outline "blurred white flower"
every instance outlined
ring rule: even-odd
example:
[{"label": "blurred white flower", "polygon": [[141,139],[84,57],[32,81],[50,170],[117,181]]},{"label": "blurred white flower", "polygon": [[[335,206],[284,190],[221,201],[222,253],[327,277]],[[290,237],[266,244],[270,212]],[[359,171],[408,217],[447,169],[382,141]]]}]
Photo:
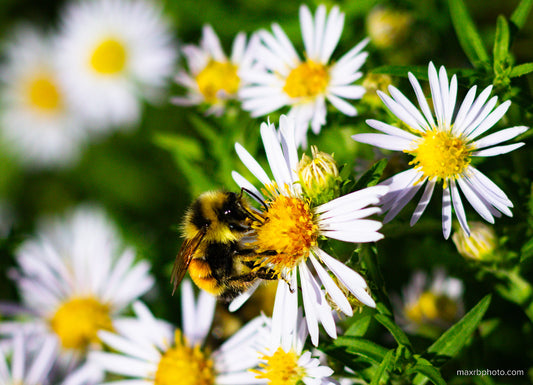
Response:
[{"label": "blurred white flower", "polygon": [[199,46],[191,45],[186,45],[182,50],[187,60],[188,72],[184,70],[179,71],[175,79],[177,83],[187,88],[187,96],[171,98],[174,104],[187,106],[205,104],[209,106],[205,114],[222,115],[228,100],[236,99],[238,90],[243,86],[240,77],[240,72],[249,67],[252,61],[252,51],[257,39],[254,35],[247,45],[246,40],[246,35],[242,32],[235,37],[230,58],[226,57],[217,35],[210,25],[205,25],[203,29],[202,38]]},{"label": "blurred white flower", "polygon": [[397,322],[405,327],[405,329],[411,332],[415,332],[430,333],[434,330],[441,331],[449,327],[460,318],[464,313],[464,309],[462,297],[464,291],[462,282],[458,279],[447,276],[443,269],[436,269],[431,277],[422,271],[418,271],[414,273],[409,283],[402,291],[402,298],[393,297],[393,303],[396,310]]},{"label": "blurred white flower", "polygon": [[12,274],[19,291],[24,308],[19,319],[0,323],[0,334],[12,335],[22,329],[39,337],[54,336],[59,342],[62,360],[66,364],[79,361],[91,348],[101,348],[97,333],[99,329],[113,330],[113,321],[126,307],[152,287],[154,280],[149,273],[150,266],[146,261],[136,262],[133,249],[123,247],[117,230],[101,210],[93,207],[80,207],[64,218],[50,218],[41,222],[37,236],[22,243],[15,255],[19,266]]},{"label": "blurred white flower", "polygon": [[25,335],[22,333],[16,333],[11,340],[7,341],[0,346],[0,384],[10,385],[9,384],[37,385],[48,384],[52,377],[58,385],[95,385],[102,380],[102,373],[95,365],[85,364],[72,370],[66,374],[59,374],[60,379],[54,372],[54,364],[57,357],[57,339],[49,336],[35,343],[31,336]]},{"label": "blurred white flower", "polygon": [[73,163],[79,155],[81,142],[84,140],[85,134],[82,121],[73,112],[69,101],[59,81],[59,74],[54,62],[54,49],[52,41],[45,33],[27,25],[19,25],[4,46],[5,61],[0,70],[1,85],[0,98],[0,122],[2,134],[9,148],[23,163],[36,167],[64,166]]},{"label": "blurred white flower", "polygon": [[219,385],[266,384],[264,380],[257,380],[249,370],[257,365],[258,359],[254,346],[268,337],[267,318],[258,317],[251,321],[212,353],[205,346],[205,341],[208,336],[215,310],[216,298],[203,290],[195,302],[192,285],[188,279],[181,285],[183,326],[182,330],[176,329],[168,323],[155,318],[146,306],[140,302],[134,304],[135,318],[123,318],[115,322],[116,333],[101,331],[100,338],[116,353],[92,352],[89,356],[89,362],[100,365],[110,373],[128,377],[112,383],[119,385],[128,385],[133,383],[147,385],[185,385],[196,384],[200,385],[215,384]]},{"label": "blurred white flower", "polygon": [[58,65],[60,69],[62,83],[73,101],[78,112],[90,119],[92,124],[91,128],[98,130],[119,129],[126,129],[138,121],[141,111],[141,98],[155,102],[161,95],[168,77],[172,74],[176,56],[176,52],[169,26],[164,19],[161,6],[158,2],[147,0],[83,0],[70,3],[62,14],[62,23],[58,39]]},{"label": "blurred white flower", "polygon": [[369,39],[362,41],[336,61],[330,60],[342,34],[345,15],[339,11],[339,6],[334,6],[328,14],[324,5],[318,7],[314,17],[307,6],[300,6],[300,25],[305,48],[305,60],[302,61],[289,39],[278,24],[272,24],[272,33],[263,30],[258,32],[261,42],[253,51],[257,64],[243,73],[243,80],[247,83],[239,93],[243,108],[251,112],[254,117],[264,116],[285,106],[291,107],[288,115],[296,121],[296,144],[305,146],[307,142],[307,131],[310,125],[315,134],[319,133],[326,120],[326,99],[344,115],[353,116],[357,114],[356,108],[346,100],[360,99],[365,93],[364,87],[352,84],[363,76],[360,70],[366,59],[367,53],[362,51]]}]

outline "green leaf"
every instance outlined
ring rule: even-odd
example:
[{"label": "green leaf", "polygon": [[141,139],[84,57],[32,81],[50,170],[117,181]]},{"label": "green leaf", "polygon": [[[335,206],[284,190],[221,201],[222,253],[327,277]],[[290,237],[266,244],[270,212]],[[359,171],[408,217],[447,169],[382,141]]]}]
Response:
[{"label": "green leaf", "polygon": [[533,5],[533,0],[522,0],[517,7],[511,16],[510,20],[514,23],[514,25],[520,29],[523,28]]},{"label": "green leaf", "polygon": [[386,383],[385,381],[381,382],[381,380],[387,372],[387,370],[391,365],[392,359],[394,356],[394,352],[396,352],[392,349],[387,352],[387,353],[374,374],[371,382],[370,385],[379,385],[380,383]]},{"label": "green leaf", "polygon": [[377,364],[381,363],[385,357],[388,351],[387,349],[369,340],[360,337],[346,336],[340,336],[334,341],[333,346],[338,347],[343,347],[347,352],[358,355],[365,359],[366,361]]},{"label": "green leaf", "polygon": [[452,22],[461,46],[463,49],[466,55],[474,67],[479,67],[481,63],[487,63],[490,61],[489,56],[484,46],[481,38],[469,14],[466,6],[463,0],[448,0]]},{"label": "green leaf", "polygon": [[428,73],[427,66],[407,66],[389,65],[385,65],[372,70],[372,73],[379,74],[384,74],[393,76],[404,77],[408,77],[409,72],[413,73],[413,75],[419,79],[428,80]]},{"label": "green leaf", "polygon": [[499,15],[497,19],[496,30],[493,50],[494,62],[494,70],[495,74],[500,74],[506,69],[506,65],[509,61],[509,55],[510,35],[509,26],[507,21],[503,15]]},{"label": "green leaf", "polygon": [[406,334],[394,322],[391,317],[389,317],[383,314],[376,314],[375,319],[385,327],[391,334],[399,345],[403,345],[407,347],[411,348],[411,344]]},{"label": "green leaf", "polygon": [[420,362],[425,360],[421,360],[416,363],[412,370],[426,377],[433,383],[436,385],[446,385],[446,381],[442,377],[438,369],[432,365],[428,363]]},{"label": "green leaf", "polygon": [[527,74],[533,72],[533,62],[528,62],[530,63],[526,63],[515,66],[511,71],[509,77],[513,78],[514,77],[519,77]]},{"label": "green leaf", "polygon": [[446,361],[453,357],[460,351],[476,328],[481,321],[490,304],[491,298],[490,294],[486,296],[459,321],[445,332],[441,336],[438,340],[433,343],[427,350],[431,362],[435,365],[440,366]]},{"label": "green leaf", "polygon": [[370,324],[372,317],[371,315],[366,315],[364,316],[358,317],[350,326],[346,331],[344,335],[346,336],[361,337],[366,333]]},{"label": "green leaf", "polygon": [[364,173],[357,181],[354,186],[354,190],[359,190],[367,187],[376,185],[379,181],[388,162],[387,159],[382,159],[372,165],[369,170]]}]

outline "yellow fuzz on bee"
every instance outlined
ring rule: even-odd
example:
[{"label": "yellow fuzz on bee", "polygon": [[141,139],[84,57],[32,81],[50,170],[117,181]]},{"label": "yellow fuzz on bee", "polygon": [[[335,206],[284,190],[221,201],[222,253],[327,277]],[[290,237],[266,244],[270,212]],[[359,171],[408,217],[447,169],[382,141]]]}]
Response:
[{"label": "yellow fuzz on bee", "polygon": [[154,385],[215,385],[215,373],[212,359],[204,352],[200,349],[199,345],[192,347],[190,346],[179,330],[175,331],[175,345],[167,350],[163,355],[159,362],[155,376]]},{"label": "yellow fuzz on bee", "polygon": [[271,356],[263,355],[262,360],[267,362],[259,364],[260,369],[252,369],[251,371],[256,374],[256,378],[261,379],[267,379],[269,385],[296,385],[301,382],[305,374],[305,369],[298,365],[298,355],[292,350],[285,352],[280,346]]},{"label": "yellow fuzz on bee", "polygon": [[[277,254],[266,256],[257,267],[266,266],[279,273],[286,268],[291,269],[307,258],[311,248],[317,244],[319,230],[314,218],[314,214],[310,208],[309,203],[298,197],[276,193],[271,200],[267,202],[268,210],[262,214],[263,222],[257,222],[252,225],[256,233],[256,238],[250,245],[259,253],[275,250]],[[271,185],[270,190],[274,193],[275,187]]]},{"label": "yellow fuzz on bee", "polygon": [[416,149],[411,151],[405,151],[414,156],[410,164],[423,173],[426,178],[445,182],[443,188],[446,188],[448,180],[457,178],[463,173],[471,161],[471,153],[473,150],[473,146],[469,145],[463,138],[455,136],[447,131],[429,131],[424,133],[419,141]]},{"label": "yellow fuzz on bee", "polygon": [[91,67],[100,74],[105,75],[115,75],[123,71],[126,66],[127,59],[128,57],[126,48],[123,43],[115,39],[111,38],[103,41],[96,47],[90,59]]},{"label": "yellow fuzz on bee", "polygon": [[73,298],[63,303],[54,314],[50,320],[50,326],[60,339],[63,348],[68,349],[85,350],[91,343],[99,343],[99,339],[96,333],[100,330],[112,330],[112,321],[110,315],[110,309],[109,305],[103,304],[90,296],[85,298]]},{"label": "yellow fuzz on bee", "polygon": [[324,92],[329,82],[329,77],[328,68],[324,65],[308,59],[307,61],[302,63],[291,71],[288,76],[285,84],[283,88],[286,94],[293,98],[312,98]]},{"label": "yellow fuzz on bee", "polygon": [[212,104],[216,103],[222,93],[230,96],[236,94],[239,88],[240,83],[240,79],[237,73],[238,67],[230,62],[210,61],[205,68],[196,75],[196,81],[200,91],[204,97],[206,102]]},{"label": "yellow fuzz on bee", "polygon": [[27,95],[30,106],[35,108],[44,112],[51,112],[56,111],[62,106],[62,100],[60,92],[52,76],[46,74],[42,74],[33,78],[28,82],[27,89]]},{"label": "yellow fuzz on bee", "polygon": [[448,323],[453,322],[457,315],[458,307],[456,302],[445,294],[436,294],[426,290],[420,297],[417,302],[406,307],[406,314],[408,318],[418,324],[421,324],[425,322],[433,322],[444,321]]}]

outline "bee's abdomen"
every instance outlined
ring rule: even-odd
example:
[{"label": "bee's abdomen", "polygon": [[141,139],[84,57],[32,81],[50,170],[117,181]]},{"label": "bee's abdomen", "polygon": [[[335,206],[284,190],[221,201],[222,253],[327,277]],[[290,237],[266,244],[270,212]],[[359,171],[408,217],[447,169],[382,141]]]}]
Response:
[{"label": "bee's abdomen", "polygon": [[216,296],[219,296],[223,290],[215,278],[211,273],[211,270],[206,260],[200,259],[193,259],[190,264],[189,269],[189,274],[194,282],[199,288],[208,292]]}]

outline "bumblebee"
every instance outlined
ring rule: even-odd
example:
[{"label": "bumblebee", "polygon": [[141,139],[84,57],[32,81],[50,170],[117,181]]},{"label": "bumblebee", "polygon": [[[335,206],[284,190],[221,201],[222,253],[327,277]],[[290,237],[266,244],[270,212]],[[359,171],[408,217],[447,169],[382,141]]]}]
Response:
[{"label": "bumblebee", "polygon": [[257,254],[251,249],[244,247],[242,239],[250,233],[252,222],[261,220],[243,195],[244,188],[240,194],[222,191],[212,191],[201,194],[191,205],[186,213],[182,227],[184,241],[176,257],[172,272],[171,280],[174,292],[188,270],[192,279],[198,287],[226,301],[233,299],[250,287],[257,279],[276,280],[278,275],[267,269],[252,270]]}]

